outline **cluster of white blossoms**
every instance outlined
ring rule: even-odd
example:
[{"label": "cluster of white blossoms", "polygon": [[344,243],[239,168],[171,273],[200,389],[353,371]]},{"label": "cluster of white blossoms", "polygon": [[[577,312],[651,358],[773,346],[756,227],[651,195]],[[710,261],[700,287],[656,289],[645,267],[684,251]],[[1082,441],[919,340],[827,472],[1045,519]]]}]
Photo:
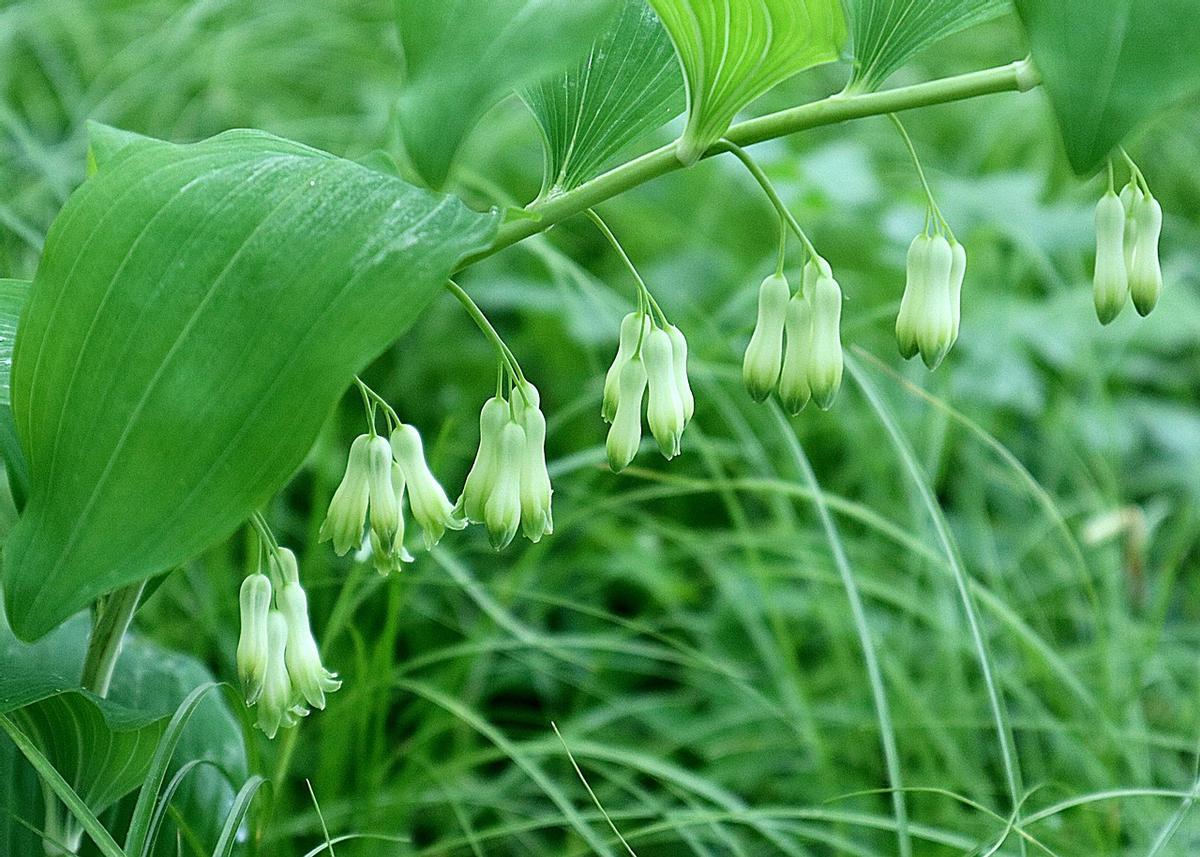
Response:
[{"label": "cluster of white blossoms", "polygon": [[913,240],[907,254],[906,283],[895,327],[897,341],[901,355],[908,360],[919,352],[924,363],[931,370],[937,368],[958,338],[960,322],[961,292],[967,265],[966,249],[950,234],[946,234],[938,227],[931,235],[928,229]]},{"label": "cluster of white blossoms", "polygon": [[811,399],[823,410],[830,408],[842,383],[843,357],[840,330],[842,292],[827,261],[813,252],[803,268],[800,287],[793,294],[784,273],[778,271],[764,279],[759,287],[757,321],[743,359],[743,380],[752,399],[763,402],[776,390],[785,409],[794,415],[799,414]]},{"label": "cluster of white blossoms", "polygon": [[272,547],[268,553],[269,576],[260,570],[245,578],[240,591],[241,631],[235,659],[247,706],[257,706],[257,726],[271,739],[279,729],[292,727],[313,708],[324,709],[325,694],[335,692],[342,685],[336,675],[323,667],[309,621],[306,593],[299,581],[297,562],[293,553],[286,548]]},{"label": "cluster of white blossoms", "polygon": [[1163,218],[1161,206],[1151,193],[1143,175],[1130,160],[1131,178],[1119,195],[1115,192],[1110,164],[1108,189],[1098,202],[1095,213],[1096,255],[1093,283],[1093,294],[1097,316],[1102,324],[1108,324],[1117,317],[1131,297],[1137,312],[1142,316],[1148,315],[1158,301],[1163,286],[1159,255],[1159,241]]},{"label": "cluster of white blossoms", "polygon": [[663,317],[660,325],[648,311],[640,309],[626,315],[620,325],[618,351],[606,375],[601,413],[604,420],[611,424],[606,443],[608,463],[615,473],[627,466],[637,454],[641,443],[643,401],[649,392],[646,416],[651,432],[662,454],[669,460],[680,454],[682,433],[693,416],[695,403],[687,375],[688,345],[682,332]]}]

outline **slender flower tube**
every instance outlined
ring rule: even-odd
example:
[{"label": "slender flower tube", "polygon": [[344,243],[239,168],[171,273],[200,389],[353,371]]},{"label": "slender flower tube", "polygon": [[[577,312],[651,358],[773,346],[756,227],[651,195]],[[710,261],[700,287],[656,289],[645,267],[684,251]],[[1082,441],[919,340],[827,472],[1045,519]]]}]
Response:
[{"label": "slender flower tube", "polygon": [[485,522],[491,543],[496,550],[500,550],[510,544],[520,526],[521,512],[521,476],[526,444],[525,431],[517,421],[509,420],[501,430],[495,483],[485,505]]},{"label": "slender flower tube", "polygon": [[911,243],[907,252],[906,273],[906,283],[896,322],[896,337],[900,353],[904,359],[911,359],[919,350],[918,340],[921,321],[924,317],[929,287],[931,255],[933,240],[927,233],[920,233]]},{"label": "slender flower tube", "polygon": [[647,414],[649,426],[662,454],[669,460],[679,454],[681,437],[685,424],[685,410],[679,394],[673,361],[673,348],[669,334],[665,330],[656,328],[648,334],[643,347],[644,363],[647,374],[649,391]]},{"label": "slender flower tube", "polygon": [[392,484],[392,469],[393,457],[391,447],[386,438],[375,436],[368,443],[369,521],[373,538],[390,553],[397,533],[399,516],[394,488]]},{"label": "slender flower tube", "polygon": [[743,364],[743,381],[753,400],[763,402],[775,388],[781,370],[784,328],[788,301],[790,297],[790,288],[785,277],[780,274],[772,274],[762,281],[759,291],[758,312],[756,325],[745,353]]},{"label": "slender flower tube", "polygon": [[238,672],[247,706],[254,705],[262,693],[269,657],[268,616],[270,609],[272,594],[270,579],[262,573],[255,573],[246,577],[240,589],[240,633],[236,657]]},{"label": "slender flower tube", "polygon": [[952,288],[953,251],[947,239],[942,234],[932,236],[929,252],[929,264],[926,296],[922,315],[917,320],[917,344],[923,360],[929,369],[937,369],[952,344],[954,334]]},{"label": "slender flower tube", "polygon": [[967,255],[964,245],[951,238],[952,263],[950,277],[950,300],[952,327],[951,348],[957,340],[960,328],[961,304],[961,293],[967,266]]},{"label": "slender flower tube", "polygon": [[1129,285],[1124,246],[1125,232],[1125,210],[1118,196],[1110,189],[1098,202],[1095,214],[1096,240],[1096,257],[1093,282],[1095,306],[1098,318],[1102,324],[1107,324],[1114,320],[1123,308],[1129,296]]},{"label": "slender flower tube", "polygon": [[404,546],[405,532],[404,506],[405,480],[401,468],[393,461],[391,465],[391,482],[396,504],[396,532],[390,550],[382,542],[373,528],[370,536],[371,558],[375,568],[382,576],[402,570],[403,564],[413,562],[414,558]]},{"label": "slender flower tube", "polygon": [[628,314],[623,318],[620,327],[618,351],[606,375],[603,394],[602,417],[609,424],[615,419],[618,403],[620,374],[622,370],[637,351],[640,342],[649,331],[651,325],[649,315],[640,311],[636,311]]},{"label": "slender flower tube", "polygon": [[318,709],[325,708],[325,694],[338,690],[342,686],[336,675],[323,667],[318,648],[312,633],[309,619],[306,594],[298,582],[292,582],[285,585],[278,595],[278,607],[286,622],[287,632],[284,659],[293,688],[312,706]]},{"label": "slender flower tube", "polygon": [[631,462],[636,455],[641,442],[641,420],[642,402],[648,382],[647,373],[640,355],[627,361],[621,372],[619,388],[619,403],[607,437],[607,455],[610,468],[615,472],[619,472]]},{"label": "slender flower tube", "polygon": [[369,502],[369,445],[372,438],[364,433],[355,439],[350,448],[347,467],[342,480],[334,494],[319,533],[319,541],[332,540],[335,552],[340,556],[361,546],[364,526]]},{"label": "slender flower tube", "polygon": [[[803,289],[799,290],[790,298],[785,322],[786,346],[778,390],[781,402],[786,410],[794,416],[799,414],[811,399],[811,390],[808,377],[813,332],[811,287],[807,292]],[[805,281],[808,280],[806,265]]]},{"label": "slender flower tube", "polygon": [[480,442],[475,460],[464,484],[463,491],[456,506],[456,511],[474,523],[482,523],[484,518],[484,508],[495,481],[501,431],[508,419],[509,403],[501,397],[492,397],[484,404],[480,414]]},{"label": "slender flower tube", "polygon": [[691,389],[687,371],[688,347],[684,334],[675,326],[668,324],[665,329],[671,341],[674,372],[677,390],[684,409],[684,420],[685,424],[691,421],[694,414],[695,402],[693,393]]},{"label": "slender flower tube", "polygon": [[524,535],[534,543],[553,532],[552,497],[552,488],[548,473],[545,456],[546,420],[538,405],[540,399],[536,388],[526,381],[523,387],[531,404],[525,405],[518,395],[516,399],[520,423],[525,433],[525,443],[520,474],[520,488],[521,524]]},{"label": "slender flower tube", "polygon": [[454,507],[427,465],[419,432],[412,425],[402,424],[392,432],[390,439],[393,452],[404,476],[411,510],[414,518],[422,529],[426,547],[431,548],[438,543],[447,529],[462,530],[467,524],[466,520],[455,514]]},{"label": "slender flower tube", "polygon": [[268,617],[268,649],[267,666],[262,692],[257,704],[257,726],[270,738],[274,738],[279,728],[289,728],[297,724],[300,718],[308,714],[308,710],[300,705],[286,665],[285,657],[288,635],[287,621],[279,610],[270,610]]},{"label": "slender flower tube", "polygon": [[1153,196],[1143,195],[1134,202],[1136,229],[1136,245],[1133,255],[1133,263],[1129,271],[1129,285],[1134,305],[1139,315],[1146,316],[1154,309],[1162,289],[1162,277],[1159,255],[1159,241],[1163,217],[1160,203]]},{"label": "slender flower tube", "polygon": [[1145,195],[1134,178],[1122,189],[1119,198],[1125,211],[1125,222],[1123,246],[1126,270],[1130,274],[1134,269],[1137,245],[1137,214],[1138,204]]},{"label": "slender flower tube", "polygon": [[830,408],[840,387],[843,371],[843,356],[840,335],[840,323],[842,292],[823,258],[819,263],[820,273],[814,286],[812,298],[812,347],[810,355],[808,378],[812,399],[822,411]]}]

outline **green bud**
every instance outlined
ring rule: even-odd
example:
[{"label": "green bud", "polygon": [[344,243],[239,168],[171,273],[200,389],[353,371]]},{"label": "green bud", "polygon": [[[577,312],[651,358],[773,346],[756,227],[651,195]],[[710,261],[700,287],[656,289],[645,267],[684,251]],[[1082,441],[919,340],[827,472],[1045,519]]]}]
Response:
[{"label": "green bud", "polygon": [[637,351],[640,342],[651,327],[649,315],[636,310],[623,317],[620,328],[618,351],[606,375],[603,394],[602,417],[608,424],[614,420],[618,404],[620,375],[622,370]]},{"label": "green bud", "polygon": [[1135,201],[1136,243],[1132,266],[1129,270],[1129,286],[1135,308],[1141,316],[1146,316],[1152,311],[1158,300],[1162,289],[1162,276],[1159,257],[1159,241],[1163,217],[1161,207],[1157,200],[1151,196],[1142,195]]},{"label": "green bud", "polygon": [[[530,406],[518,405],[518,417],[525,434],[525,443],[520,474],[520,498],[522,531],[529,540],[536,543],[542,536],[553,533],[553,520],[551,504],[552,488],[548,474],[545,455],[546,421],[538,405],[540,398],[535,387],[526,381],[523,388],[530,400]],[[521,403],[520,396],[516,393],[516,400]]]},{"label": "green bud", "polygon": [[336,675],[323,668],[318,647],[311,631],[306,595],[299,582],[292,582],[285,585],[277,597],[278,607],[286,622],[287,632],[284,659],[292,686],[310,705],[318,709],[325,708],[325,694],[338,690],[341,684]]},{"label": "green bud", "polygon": [[500,435],[495,482],[485,505],[485,522],[491,543],[495,549],[500,550],[510,544],[520,524],[521,510],[520,480],[526,444],[525,432],[521,425],[514,421],[508,421],[503,428]]},{"label": "green bud", "polygon": [[502,398],[492,397],[482,407],[480,417],[480,443],[475,460],[464,484],[464,488],[455,510],[473,523],[482,523],[485,504],[495,482],[500,434],[509,416],[509,403]]},{"label": "green bud", "polygon": [[961,292],[967,265],[967,254],[964,246],[952,238],[950,244],[952,252],[952,263],[950,277],[950,293],[952,329],[951,347],[959,336],[961,308]]},{"label": "green bud", "polygon": [[1127,273],[1132,272],[1135,260],[1137,243],[1137,233],[1136,218],[1138,204],[1145,195],[1135,180],[1131,179],[1122,190],[1119,196],[1125,215],[1125,222],[1123,248]]},{"label": "green bud", "polygon": [[743,381],[753,400],[763,402],[775,388],[781,370],[783,346],[783,334],[790,288],[785,277],[780,274],[772,274],[763,280],[759,290],[758,311],[756,325],[745,353],[743,364]]},{"label": "green bud", "polygon": [[917,344],[923,360],[929,369],[934,369],[941,363],[953,342],[954,333],[952,291],[953,250],[945,237],[938,234],[933,236],[929,247],[927,288],[922,315],[916,318]]},{"label": "green bud", "polygon": [[363,434],[354,440],[351,446],[346,471],[329,505],[326,517],[319,532],[319,541],[332,540],[335,552],[340,556],[361,546],[370,495],[368,481],[370,436]]},{"label": "green bud", "polygon": [[929,289],[932,237],[925,232],[916,236],[910,245],[907,255],[906,283],[896,322],[896,337],[900,353],[906,359],[913,357],[919,350],[918,338],[921,320],[924,316]]},{"label": "green bud", "polygon": [[237,669],[247,705],[254,705],[262,693],[269,655],[268,618],[272,596],[272,588],[269,577],[261,573],[254,573],[245,578],[241,586],[239,598],[240,612],[240,633],[236,656]]},{"label": "green bud", "polygon": [[684,409],[684,419],[685,425],[692,419],[695,403],[687,373],[688,345],[684,335],[676,326],[668,324],[665,329],[671,341],[672,347],[672,363],[674,370],[677,390]]},{"label": "green bud", "polygon": [[1096,256],[1093,285],[1095,306],[1098,318],[1102,324],[1107,324],[1114,320],[1123,308],[1129,296],[1129,285],[1124,246],[1125,230],[1125,208],[1116,194],[1110,189],[1098,202],[1095,214],[1096,242]]},{"label": "green bud", "polygon": [[462,530],[467,524],[466,520],[455,514],[454,507],[427,465],[419,432],[412,425],[402,424],[392,432],[390,439],[392,450],[403,474],[411,510],[414,518],[422,529],[426,547],[431,548],[438,543],[447,529]]},{"label": "green bud", "polygon": [[619,403],[607,437],[606,447],[609,465],[614,472],[619,472],[631,462],[636,455],[641,442],[641,421],[642,401],[648,382],[647,373],[641,357],[633,357],[622,369],[619,381]]},{"label": "green bud", "polygon": [[842,295],[840,287],[830,272],[827,264],[822,264],[820,273],[815,282],[812,297],[812,347],[810,355],[808,378],[812,398],[819,408],[826,410],[831,406],[840,386],[843,372],[843,356],[840,338],[840,322]]},{"label": "green bud", "polygon": [[669,334],[664,330],[656,328],[649,333],[643,345],[643,358],[648,380],[649,393],[647,411],[649,426],[662,454],[669,460],[679,454],[681,437],[685,424],[684,407],[679,395],[673,360],[674,351]]},{"label": "green bud", "polygon": [[[811,399],[811,391],[808,376],[813,334],[811,294],[799,289],[789,300],[785,324],[786,346],[778,390],[781,402],[786,410],[793,415],[799,414]],[[806,280],[809,266],[806,265]]]},{"label": "green bud", "polygon": [[265,673],[262,692],[257,703],[257,726],[270,738],[274,738],[279,728],[290,728],[298,723],[300,718],[308,714],[308,710],[301,705],[290,678],[285,659],[288,635],[287,621],[279,610],[270,610],[268,617],[268,645],[267,668]]}]

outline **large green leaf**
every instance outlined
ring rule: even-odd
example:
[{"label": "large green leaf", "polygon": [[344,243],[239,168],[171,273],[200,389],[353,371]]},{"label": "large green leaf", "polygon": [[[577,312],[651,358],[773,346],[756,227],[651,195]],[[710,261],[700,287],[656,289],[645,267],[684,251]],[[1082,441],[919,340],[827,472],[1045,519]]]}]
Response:
[{"label": "large green leaf", "polygon": [[[10,714],[95,814],[103,811],[140,784],[171,714],[192,689],[212,679],[201,663],[131,634],[119,656],[108,696],[103,699],[78,686],[91,621],[80,613],[31,645],[19,642],[0,616],[0,714]],[[228,777],[239,783],[246,775],[246,759],[238,723],[218,693],[207,695],[185,727],[172,764],[173,771],[192,759],[210,759],[220,770],[210,766],[193,771],[173,802],[196,834],[211,845],[219,835],[221,818],[232,803],[235,792]],[[0,814],[12,814],[37,828],[43,825],[42,793],[23,762],[11,754],[12,744],[0,736],[0,756],[14,759],[13,774],[19,784],[0,791]],[[19,823],[7,830],[0,823],[0,841],[25,841]]]},{"label": "large green leaf", "polygon": [[1042,76],[1057,118],[1071,165],[1081,175],[1094,170],[1139,123],[1181,98],[1200,89],[1200,26],[1196,25],[1199,9],[1195,0],[1016,0],[1017,10],[1028,32],[1033,58]]},{"label": "large green leaf", "polygon": [[286,482],[302,461],[331,407],[357,372],[405,330],[439,289],[460,256],[486,245],[498,218],[337,157],[260,132],[236,131],[191,146],[136,140],[116,153],[72,196],[53,225],[18,333],[12,380],[14,418],[30,468],[29,503],[5,546],[3,571],[8,615],[17,635],[34,639],[103,592],[166,571],[229,534]]},{"label": "large green leaf", "polygon": [[614,0],[397,0],[397,13],[406,73],[400,100],[400,124],[409,158],[424,180],[434,187],[442,186],[463,139],[486,110],[505,96],[569,67],[584,55],[615,9]]},{"label": "large green leaf", "polygon": [[26,302],[31,283],[22,280],[0,279],[0,448],[13,497],[18,507],[23,505],[28,490],[28,466],[18,441],[11,409],[10,383],[14,341],[19,318]]},{"label": "large green leaf", "polygon": [[853,72],[849,88],[853,91],[876,90],[891,74],[902,66],[917,53],[934,42],[974,25],[999,16],[1012,9],[1009,0],[847,0],[854,55]]},{"label": "large green leaf", "polygon": [[524,95],[543,133],[546,155],[542,197],[566,191],[595,176],[623,147],[679,115],[684,110],[683,82],[672,44],[653,10],[642,0],[623,0],[619,13],[578,66],[529,89]]},{"label": "large green leaf", "polygon": [[688,124],[676,150],[682,163],[691,164],[724,134],[739,110],[783,80],[811,66],[837,59],[846,36],[846,24],[839,0],[650,0],[674,43],[687,85]]}]

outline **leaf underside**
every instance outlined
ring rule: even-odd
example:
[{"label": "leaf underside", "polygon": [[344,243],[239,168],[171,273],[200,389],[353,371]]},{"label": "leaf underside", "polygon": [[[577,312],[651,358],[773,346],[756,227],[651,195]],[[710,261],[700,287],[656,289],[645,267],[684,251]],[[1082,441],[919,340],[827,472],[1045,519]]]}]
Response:
[{"label": "leaf underside", "polygon": [[684,108],[683,82],[672,44],[653,10],[642,0],[624,0],[617,16],[577,67],[529,88],[523,95],[542,131],[546,150],[542,197],[568,191],[595,176],[622,148],[681,114]]},{"label": "leaf underside", "polygon": [[327,414],[354,375],[410,325],[464,254],[482,248],[494,233],[497,215],[472,212],[459,202],[342,159],[260,132],[234,131],[191,146],[139,139],[120,149],[71,198],[53,224],[17,335],[12,376],[13,416],[30,471],[29,503],[5,546],[3,574],[6,606],[14,632],[24,639],[36,638],[105,591],[164,572],[225,537],[284,484],[302,461]]}]

